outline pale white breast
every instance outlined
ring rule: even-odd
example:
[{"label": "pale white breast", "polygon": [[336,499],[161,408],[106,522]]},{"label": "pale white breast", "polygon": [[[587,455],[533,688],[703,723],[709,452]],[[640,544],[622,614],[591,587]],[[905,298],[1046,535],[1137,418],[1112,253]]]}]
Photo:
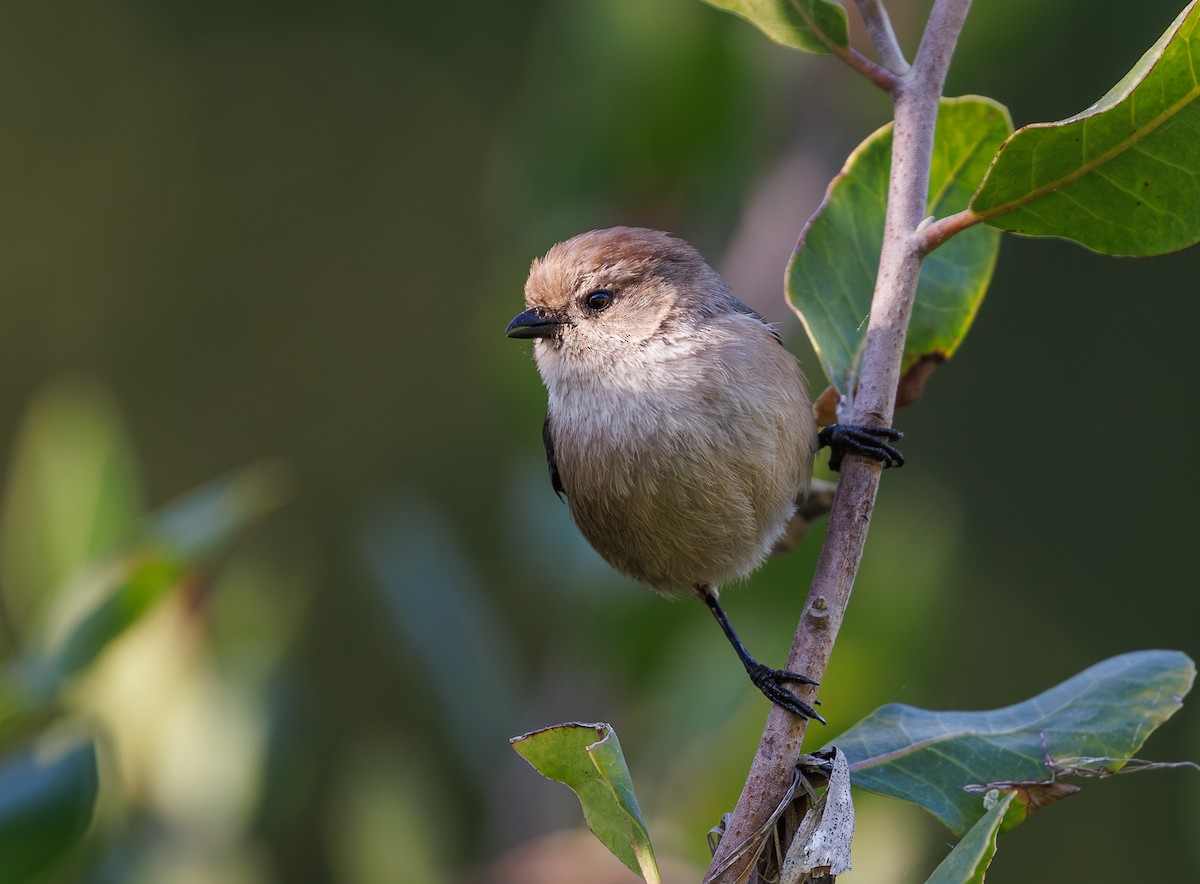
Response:
[{"label": "pale white breast", "polygon": [[689,335],[669,341],[653,339],[634,347],[604,348],[615,355],[602,365],[567,348],[538,340],[534,353],[549,394],[549,410],[558,466],[575,521],[591,544],[619,570],[663,592],[686,591],[696,584],[720,585],[743,577],[763,560],[794,511],[795,500],[807,486],[817,436],[803,379],[795,360],[755,317],[732,313]]}]

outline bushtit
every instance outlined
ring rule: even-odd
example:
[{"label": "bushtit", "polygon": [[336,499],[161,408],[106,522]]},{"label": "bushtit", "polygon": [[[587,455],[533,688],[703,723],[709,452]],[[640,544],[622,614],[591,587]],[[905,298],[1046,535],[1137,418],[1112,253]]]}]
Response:
[{"label": "bushtit", "polygon": [[774,329],[735,297],[725,282],[689,244],[658,231],[621,227],[585,233],[556,245],[532,265],[525,287],[526,309],[506,327],[509,338],[534,338],[534,357],[549,394],[543,434],[552,487],[565,498],[581,534],[613,568],[665,595],[693,594],[709,606],[756,686],[772,701],[799,715],[824,720],[784,686],[788,683],[816,684],[809,677],[761,665],[744,649],[717,600],[720,587],[744,578],[765,560],[807,491],[815,452],[830,441],[893,466],[903,458],[887,441],[899,437],[892,429],[835,426],[818,435],[804,375]]}]

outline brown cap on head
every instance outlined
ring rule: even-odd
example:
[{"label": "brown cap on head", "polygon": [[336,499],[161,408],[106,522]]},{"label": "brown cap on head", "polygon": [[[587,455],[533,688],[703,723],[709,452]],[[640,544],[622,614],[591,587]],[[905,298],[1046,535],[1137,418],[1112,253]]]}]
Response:
[{"label": "brown cap on head", "polygon": [[615,335],[631,341],[644,340],[656,331],[674,309],[678,319],[706,317],[731,312],[748,312],[698,252],[687,243],[661,231],[629,227],[616,227],[587,232],[555,245],[541,258],[533,261],[525,288],[526,311],[514,320],[507,331],[510,337],[556,338],[571,328],[583,334]]}]

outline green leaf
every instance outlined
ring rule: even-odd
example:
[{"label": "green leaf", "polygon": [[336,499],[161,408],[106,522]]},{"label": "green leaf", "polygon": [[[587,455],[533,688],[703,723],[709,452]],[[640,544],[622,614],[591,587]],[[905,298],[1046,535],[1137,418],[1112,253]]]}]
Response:
[{"label": "green leaf", "polygon": [[711,5],[729,11],[753,24],[775,42],[810,53],[829,53],[833,51],[831,45],[844,48],[849,46],[849,31],[846,11],[840,4],[831,0],[704,0]]},{"label": "green leaf", "polygon": [[101,578],[101,583],[88,593],[96,592],[101,596],[99,602],[63,631],[61,638],[54,641],[48,651],[25,669],[26,685],[36,697],[46,701],[57,691],[62,682],[75,675],[91,664],[106,646],[138,621],[178,584],[189,568],[180,562],[159,555],[145,558],[133,557],[118,564],[115,570],[108,570]]},{"label": "green leaf", "polygon": [[1015,797],[1015,793],[1009,792],[998,799],[984,815],[973,825],[927,880],[926,884],[982,884],[986,872],[996,851],[996,839],[1009,807]]},{"label": "green leaf", "polygon": [[62,856],[82,838],[93,816],[99,785],[95,744],[90,738],[74,739],[64,746],[45,740],[12,753],[0,762],[0,884],[13,884],[24,881]]},{"label": "green leaf", "polygon": [[1183,249],[1200,241],[1200,86],[1196,75],[1200,64],[1200,11],[1193,0],[1130,72],[1098,102],[1074,117],[1059,122],[1028,125],[1014,133],[1000,150],[970,207],[989,224],[1018,234],[1067,237],[1104,254],[1153,255]]},{"label": "green leaf", "polygon": [[291,477],[284,463],[274,460],[262,460],[208,483],[181,497],[152,516],[144,528],[144,543],[153,548],[164,548],[173,556],[192,561],[221,552],[251,526],[282,505],[290,493]]},{"label": "green leaf", "polygon": [[1027,701],[1001,709],[978,712],[934,712],[894,703],[880,708],[833,741],[850,759],[853,785],[905,800],[926,808],[954,831],[963,834],[983,813],[977,793],[963,791],[966,786],[1045,784],[1056,775],[1046,764],[1073,757],[1106,757],[1114,760],[1105,766],[1114,773],[1132,756],[1155,729],[1178,710],[1195,677],[1195,666],[1185,654],[1173,651],[1142,651],[1111,658]]},{"label": "green leaf", "polygon": [[[803,230],[787,272],[788,299],[802,319],[829,380],[842,395],[851,394],[855,387],[881,249],[891,161],[892,125],[888,124],[867,138],[848,158],[846,166],[830,185],[825,200]],[[950,239],[924,261],[901,369],[907,373],[923,361],[932,365],[951,357],[965,336],[990,282],[999,246],[999,233],[979,224]],[[939,217],[964,210],[993,155],[1012,128],[1006,109],[990,99],[969,96],[942,100],[935,134],[928,213]],[[907,399],[919,397],[919,387]]]},{"label": "green leaf", "polygon": [[616,733],[608,724],[567,723],[532,732],[512,739],[513,748],[544,776],[569,786],[579,797],[588,827],[606,847],[629,868],[649,882],[660,882],[660,877],[647,829],[642,817]]},{"label": "green leaf", "polygon": [[140,508],[140,485],[132,449],[115,406],[104,389],[76,378],[49,386],[35,397],[22,424],[6,490],[0,534],[0,580],[5,604],[17,628],[39,616],[45,604],[85,562],[125,539]]},{"label": "green leaf", "polygon": [[264,461],[191,492],[148,519],[141,532],[141,538],[126,551],[87,570],[60,594],[59,604],[49,613],[44,637],[18,671],[26,691],[42,703],[51,698],[64,682],[90,665],[108,645],[135,624],[192,573],[204,558],[223,551],[230,542],[283,500],[282,477],[278,464]]}]

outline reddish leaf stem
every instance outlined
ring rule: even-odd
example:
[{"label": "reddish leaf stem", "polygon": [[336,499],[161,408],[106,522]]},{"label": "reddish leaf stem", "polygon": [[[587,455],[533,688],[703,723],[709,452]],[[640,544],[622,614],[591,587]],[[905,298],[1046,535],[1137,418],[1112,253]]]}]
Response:
[{"label": "reddish leaf stem", "polygon": [[829,44],[832,51],[847,64],[885,92],[892,93],[900,79],[895,74],[866,57],[852,47],[843,47],[833,44]]},{"label": "reddish leaf stem", "polygon": [[790,0],[798,15],[810,25],[812,31],[831,53],[839,58],[871,82],[886,92],[892,92],[898,81],[897,75],[866,57],[850,46],[843,46],[831,39],[816,23],[810,15],[797,0]]},{"label": "reddish leaf stem", "polygon": [[982,216],[969,209],[965,209],[955,214],[932,221],[919,229],[917,233],[918,239],[918,247],[922,255],[927,255],[954,235],[984,220]]}]

